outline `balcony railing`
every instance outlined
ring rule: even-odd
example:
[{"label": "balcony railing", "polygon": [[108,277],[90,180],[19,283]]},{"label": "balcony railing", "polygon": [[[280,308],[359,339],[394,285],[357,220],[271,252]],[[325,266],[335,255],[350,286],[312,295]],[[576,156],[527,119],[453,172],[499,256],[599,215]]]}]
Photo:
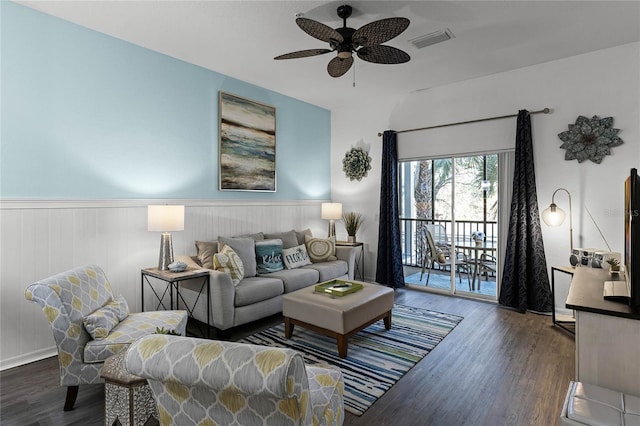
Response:
[{"label": "balcony railing", "polygon": [[[442,225],[445,229],[447,234],[451,239],[452,231],[452,222],[448,220],[415,219],[409,218],[400,218],[403,264],[407,266],[421,266],[424,250],[420,236],[420,231],[423,225],[431,224]],[[457,240],[471,240],[471,234],[477,231],[484,232],[486,241],[497,243],[497,222],[493,221],[467,221],[457,220],[455,223],[455,234]]]}]

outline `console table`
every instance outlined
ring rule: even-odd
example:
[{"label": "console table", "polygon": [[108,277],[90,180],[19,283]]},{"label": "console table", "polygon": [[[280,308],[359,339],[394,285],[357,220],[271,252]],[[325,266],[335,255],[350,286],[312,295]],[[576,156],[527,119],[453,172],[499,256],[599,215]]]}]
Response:
[{"label": "console table", "polygon": [[354,272],[354,279],[362,281],[365,281],[365,276],[364,253],[364,243],[360,242],[336,241],[336,246],[359,247],[360,249],[359,255],[357,255],[355,259]]},{"label": "console table", "polygon": [[579,267],[575,269],[565,307],[575,310],[576,322],[576,380],[581,381],[635,395],[640,395],[640,313],[633,311],[627,304],[604,300],[603,289],[605,281],[617,281],[625,279],[602,269]]}]

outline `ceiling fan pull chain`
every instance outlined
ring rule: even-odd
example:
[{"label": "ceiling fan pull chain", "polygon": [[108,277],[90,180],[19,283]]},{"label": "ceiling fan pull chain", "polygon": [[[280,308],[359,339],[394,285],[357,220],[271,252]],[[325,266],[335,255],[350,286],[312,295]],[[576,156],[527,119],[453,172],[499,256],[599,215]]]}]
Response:
[{"label": "ceiling fan pull chain", "polygon": [[356,65],[354,61],[353,68],[353,86],[355,89],[356,85]]}]

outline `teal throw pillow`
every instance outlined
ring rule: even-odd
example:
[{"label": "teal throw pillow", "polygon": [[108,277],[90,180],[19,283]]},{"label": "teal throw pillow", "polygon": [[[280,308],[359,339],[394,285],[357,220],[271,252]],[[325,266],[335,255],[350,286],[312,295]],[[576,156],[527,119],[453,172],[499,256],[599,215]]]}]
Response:
[{"label": "teal throw pillow", "polygon": [[257,267],[257,273],[262,274],[274,272],[284,269],[282,258],[282,241],[278,239],[270,239],[272,240],[256,241],[255,244],[255,255]]}]

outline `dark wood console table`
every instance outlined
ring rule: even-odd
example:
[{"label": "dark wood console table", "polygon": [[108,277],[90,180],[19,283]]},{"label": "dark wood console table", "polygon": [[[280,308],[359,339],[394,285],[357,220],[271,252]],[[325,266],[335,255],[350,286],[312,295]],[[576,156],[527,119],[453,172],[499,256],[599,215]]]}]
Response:
[{"label": "dark wood console table", "polygon": [[627,304],[604,300],[603,289],[605,281],[622,281],[624,277],[610,274],[607,270],[579,267],[575,269],[565,307],[575,310],[576,318],[576,380],[640,396],[640,313],[634,311]]}]

